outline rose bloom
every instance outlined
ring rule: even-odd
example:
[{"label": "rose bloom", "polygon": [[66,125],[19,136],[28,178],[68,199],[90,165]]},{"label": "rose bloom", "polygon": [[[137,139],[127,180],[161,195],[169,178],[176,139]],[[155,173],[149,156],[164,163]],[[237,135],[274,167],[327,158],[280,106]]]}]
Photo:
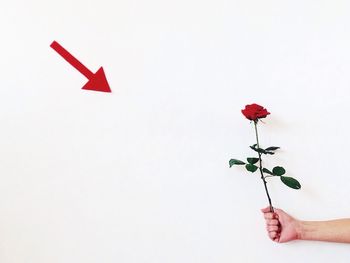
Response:
[{"label": "rose bloom", "polygon": [[266,116],[270,114],[265,108],[257,104],[251,104],[245,106],[245,109],[241,110],[243,115],[248,119],[254,121],[256,121],[261,118],[265,118]]}]

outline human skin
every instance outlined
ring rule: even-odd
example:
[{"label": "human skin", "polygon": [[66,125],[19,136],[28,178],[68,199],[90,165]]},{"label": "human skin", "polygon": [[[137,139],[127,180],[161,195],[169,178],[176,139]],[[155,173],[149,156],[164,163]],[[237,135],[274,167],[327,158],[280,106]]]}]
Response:
[{"label": "human skin", "polygon": [[266,228],[270,239],[278,243],[282,243],[294,240],[308,240],[321,241],[345,243],[350,243],[350,219],[347,218],[324,221],[303,221],[296,219],[280,209],[274,208],[274,213],[270,211],[270,207],[263,208],[262,210],[266,223]]}]

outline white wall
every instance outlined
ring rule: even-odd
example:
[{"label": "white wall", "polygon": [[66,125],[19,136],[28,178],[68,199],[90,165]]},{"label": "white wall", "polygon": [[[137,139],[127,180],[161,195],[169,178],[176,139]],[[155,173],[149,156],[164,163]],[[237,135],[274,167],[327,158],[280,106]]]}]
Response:
[{"label": "white wall", "polygon": [[[283,150],[267,161],[269,165],[280,164],[302,183],[302,191],[291,190],[278,181],[270,181],[269,186],[274,204],[301,219],[318,220],[350,216],[348,157],[349,141],[350,32],[350,4],[346,1],[280,1],[184,0],[172,1],[150,0],[107,1],[99,0],[56,1],[13,0],[2,2],[0,10],[1,43],[0,56],[1,81],[0,96],[0,263],[113,262],[127,263],[214,262],[349,262],[349,245],[311,242],[273,243],[267,237],[263,220],[259,209],[267,205],[263,186],[257,175],[249,175],[239,168],[228,169],[228,160],[233,157],[242,158],[251,153],[248,146],[254,143],[253,129],[239,111],[245,104],[256,102],[266,106],[271,114],[260,128],[262,145],[280,145]],[[87,80],[48,46],[56,39],[94,72],[103,65],[113,93],[109,94],[80,90]]]}]

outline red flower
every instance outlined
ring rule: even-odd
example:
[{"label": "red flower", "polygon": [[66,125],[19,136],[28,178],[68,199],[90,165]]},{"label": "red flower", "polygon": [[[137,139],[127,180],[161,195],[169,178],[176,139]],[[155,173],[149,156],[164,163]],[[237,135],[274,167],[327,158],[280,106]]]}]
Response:
[{"label": "red flower", "polygon": [[242,114],[248,119],[253,121],[257,121],[260,118],[264,118],[268,115],[270,114],[265,108],[257,104],[250,104],[252,105],[247,105],[246,104],[245,109],[241,110]]}]

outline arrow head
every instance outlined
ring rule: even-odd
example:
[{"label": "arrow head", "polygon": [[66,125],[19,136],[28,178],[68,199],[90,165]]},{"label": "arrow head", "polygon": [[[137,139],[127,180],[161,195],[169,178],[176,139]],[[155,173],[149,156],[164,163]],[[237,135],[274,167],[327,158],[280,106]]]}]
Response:
[{"label": "arrow head", "polygon": [[101,67],[97,72],[90,77],[88,82],[86,83],[82,89],[89,90],[104,92],[111,92],[109,85],[104,72],[103,68]]}]

